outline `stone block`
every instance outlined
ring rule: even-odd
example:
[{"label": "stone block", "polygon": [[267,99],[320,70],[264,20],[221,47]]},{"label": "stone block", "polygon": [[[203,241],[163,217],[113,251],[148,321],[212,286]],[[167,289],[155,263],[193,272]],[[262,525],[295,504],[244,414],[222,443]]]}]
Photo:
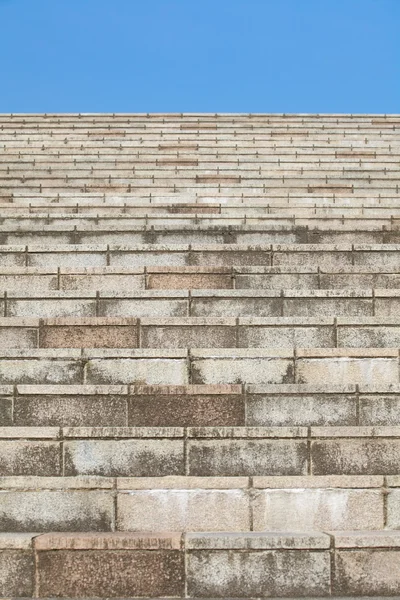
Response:
[{"label": "stone block", "polygon": [[312,441],[311,446],[311,453],[312,473],[316,475],[341,474],[365,475],[369,474],[374,475],[385,474],[389,475],[397,474],[400,457],[400,440],[395,438],[387,439],[383,437],[372,437],[362,438],[323,439]]},{"label": "stone block", "polygon": [[400,395],[393,393],[383,394],[361,395],[359,399],[360,406],[359,413],[360,425],[371,425],[392,426],[397,425],[400,421]]},{"label": "stone block", "polygon": [[355,425],[357,421],[357,401],[353,389],[343,388],[342,393],[335,393],[335,389],[317,389],[313,390],[311,386],[293,385],[282,386],[249,386],[246,398],[246,426],[273,426],[346,425]]},{"label": "stone block", "polygon": [[75,348],[85,347],[100,348],[135,348],[138,344],[138,328],[136,319],[127,319],[95,318],[93,319],[61,319],[47,320],[41,325],[39,335],[39,341],[40,347]]},{"label": "stone block", "polygon": [[38,597],[50,597],[54,596],[69,597],[182,597],[184,588],[184,567],[183,554],[179,548],[179,537],[151,535],[119,534],[110,534],[108,538],[86,534],[71,539],[62,534],[63,538],[41,536],[36,542],[38,577]]},{"label": "stone block", "polygon": [[[205,534],[202,540],[191,535],[188,540],[189,547],[193,546],[202,548],[189,551],[187,562],[187,588],[189,597],[227,597],[244,598],[249,597],[324,596],[329,594],[330,584],[330,575],[329,552],[326,548],[328,538],[324,535],[317,543],[318,550],[306,548],[307,542],[307,534],[290,539],[290,534],[282,538],[277,533],[260,535],[258,539],[256,534],[243,534],[242,539],[233,533],[230,539],[227,534],[224,539]],[[313,541],[310,536],[308,543],[314,548]]]},{"label": "stone block", "polygon": [[306,489],[301,487],[289,489],[258,490],[253,500],[253,522],[255,531],[276,530],[288,531],[296,529],[301,531],[312,530],[317,531],[356,529],[362,530],[383,528],[384,520],[384,505],[383,494],[381,490],[366,489],[334,489],[330,488]]},{"label": "stone block", "polygon": [[159,440],[151,439],[129,439],[125,440],[81,440],[64,442],[65,475],[99,475],[108,477],[121,476],[160,476],[184,474],[184,454],[183,441],[166,439]]},{"label": "stone block", "polygon": [[152,268],[148,270],[147,281],[147,289],[231,289],[233,286],[233,278],[230,270],[224,271],[220,269],[208,269],[205,267],[199,269],[187,267],[185,270],[161,269]]},{"label": "stone block", "polygon": [[155,489],[127,491],[118,494],[117,505],[117,529],[125,531],[156,531],[161,522],[168,529],[172,531],[248,531],[250,527],[250,519],[249,498],[246,490],[230,489],[223,490],[199,489]]},{"label": "stone block", "polygon": [[[2,491],[0,498],[0,530],[21,532],[38,531],[111,531],[113,520],[113,499],[111,491],[77,490],[55,490],[28,491],[16,490]],[[41,487],[41,483],[39,479],[36,484]]]},{"label": "stone block", "polygon": [[239,319],[238,338],[238,347],[250,348],[255,347],[265,348],[268,347],[275,348],[289,347],[287,348],[300,347],[335,347],[333,321],[324,320],[322,319],[318,322],[308,319],[304,319],[295,321],[289,318],[269,319],[247,319],[243,318]]},{"label": "stone block", "polygon": [[389,349],[376,350],[372,349],[361,349],[357,350],[343,349],[322,350],[314,349],[298,350],[298,358],[296,366],[297,381],[300,383],[319,384],[324,381],[333,381],[337,384],[342,385],[357,383],[374,384],[398,383],[399,378],[398,371],[398,360],[397,351]]},{"label": "stone block", "polygon": [[192,364],[192,373],[193,383],[200,384],[231,384],[250,383],[257,384],[280,383],[293,383],[294,374],[292,352],[279,349],[274,352],[270,350],[258,349],[238,349],[233,351],[222,349],[216,349],[212,351],[202,350],[191,350]]},{"label": "stone block", "polygon": [[197,476],[241,476],[264,475],[304,475],[307,471],[307,444],[305,440],[297,439],[277,439],[273,440],[263,439],[248,440],[244,439],[219,439],[215,440],[190,440],[188,447],[188,456],[189,474]]},{"label": "stone block", "polygon": [[208,386],[158,387],[135,386],[133,394],[129,396],[128,413],[128,424],[132,426],[233,426],[245,425],[245,401],[239,386]]},{"label": "stone block", "polygon": [[194,290],[192,293],[191,308],[191,315],[195,317],[226,317],[226,315],[233,317],[277,317],[281,316],[281,300],[277,293],[273,293],[266,291],[252,290],[246,293],[241,290],[232,290],[228,293],[217,290],[207,294],[206,290],[198,291]]},{"label": "stone block", "polygon": [[14,424],[18,426],[58,426],[62,427],[91,426],[95,427],[102,426],[121,426],[128,425],[127,418],[127,397],[117,393],[103,394],[82,394],[78,390],[75,394],[73,390],[68,393],[49,393],[44,390],[40,393],[39,389],[37,394],[33,393],[27,394],[22,393],[17,395],[14,402]]},{"label": "stone block", "polygon": [[56,476],[61,475],[60,452],[60,446],[58,442],[50,441],[18,440],[2,440],[0,443],[0,475],[4,476],[13,475],[23,475]]},{"label": "stone block", "polygon": [[13,546],[10,534],[8,534],[8,539],[11,543],[6,545],[1,538],[4,537],[0,534],[0,594],[4,597],[32,597],[34,590],[34,558],[32,550],[30,549],[31,543],[31,535],[27,539],[26,548],[7,548],[8,545]]},{"label": "stone block", "polygon": [[141,324],[141,346],[144,348],[186,348],[192,347],[199,348],[204,347],[209,348],[218,347],[216,348],[236,347],[236,325],[234,319],[213,319],[191,318],[189,319],[160,319],[156,320],[152,319],[142,319]]}]

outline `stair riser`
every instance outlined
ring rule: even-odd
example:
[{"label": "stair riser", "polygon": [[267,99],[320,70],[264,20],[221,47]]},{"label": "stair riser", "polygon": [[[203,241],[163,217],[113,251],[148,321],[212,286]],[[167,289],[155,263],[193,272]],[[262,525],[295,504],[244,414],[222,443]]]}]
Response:
[{"label": "stair riser", "polygon": [[60,531],[158,531],[161,522],[168,531],[266,531],[273,530],[290,531],[299,530],[303,531],[360,530],[399,529],[400,488],[382,488],[352,489],[226,489],[187,490],[183,489],[119,490],[54,490],[26,491],[12,490],[2,491],[0,498],[0,531],[21,532],[39,531],[43,532]]},{"label": "stair riser", "polygon": [[400,443],[398,431],[394,433],[390,428],[379,436],[354,428],[351,434],[333,428],[324,430],[324,435],[313,429],[307,439],[307,428],[285,434],[277,428],[273,434],[262,431],[255,435],[239,431],[234,437],[229,433],[221,440],[221,431],[209,433],[206,439],[195,431],[185,438],[182,429],[172,436],[165,427],[155,439],[132,432],[124,435],[126,439],[109,439],[119,434],[114,432],[92,435],[90,431],[85,435],[79,430],[64,434],[61,440],[57,429],[51,430],[49,437],[37,430],[37,439],[26,439],[29,433],[18,434],[13,427],[3,431],[0,443],[0,475],[5,476],[17,475],[54,476],[96,475],[106,477],[163,477],[173,475],[190,475],[200,477],[248,476],[341,475],[397,475],[400,456]]},{"label": "stair riser", "polygon": [[6,596],[33,597],[45,598],[59,596],[67,598],[86,597],[174,597],[193,598],[315,597],[371,595],[392,596],[398,595],[400,588],[397,575],[399,552],[396,542],[387,541],[385,547],[369,546],[365,535],[352,541],[352,547],[347,547],[339,536],[332,538],[334,545],[331,549],[329,536],[318,535],[291,548],[289,541],[282,544],[278,537],[276,546],[271,537],[269,543],[257,545],[254,540],[250,540],[250,549],[232,542],[230,549],[227,536],[221,538],[222,543],[212,542],[217,548],[201,547],[201,541],[189,537],[182,548],[178,533],[175,542],[166,544],[167,540],[142,548],[141,540],[124,543],[123,538],[110,545],[93,540],[78,542],[75,548],[69,542],[60,544],[55,536],[41,536],[36,539],[32,549],[29,539],[20,541],[16,548],[4,548],[0,553],[1,593]]}]

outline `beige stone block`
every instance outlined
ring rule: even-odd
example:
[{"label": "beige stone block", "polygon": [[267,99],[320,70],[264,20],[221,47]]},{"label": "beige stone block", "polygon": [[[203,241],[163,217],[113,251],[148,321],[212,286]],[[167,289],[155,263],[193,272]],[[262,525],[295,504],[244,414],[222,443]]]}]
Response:
[{"label": "beige stone block", "polygon": [[237,476],[268,475],[304,475],[307,471],[307,446],[306,441],[296,440],[261,440],[234,440],[230,439],[220,440],[194,440],[189,442],[188,449],[188,456],[189,474],[197,476]]},{"label": "beige stone block", "polygon": [[184,489],[152,489],[154,490],[124,492],[118,494],[117,505],[117,529],[127,531],[157,531],[162,523],[164,528],[173,531],[248,531],[250,527],[249,497],[247,491],[235,489],[220,490]]},{"label": "beige stone block", "polygon": [[59,442],[39,441],[7,440],[0,441],[0,475],[25,475],[56,476],[61,475],[60,454]]},{"label": "beige stone block", "polygon": [[88,361],[86,373],[86,382],[92,384],[119,384],[142,383],[154,385],[185,385],[189,382],[187,364],[186,359],[170,359],[161,357],[153,359],[134,359],[126,358],[92,359]]},{"label": "beige stone block", "polygon": [[183,441],[166,439],[158,440],[153,439],[111,440],[81,440],[64,442],[65,475],[99,475],[108,477],[121,476],[159,476],[184,474],[184,460]]},{"label": "beige stone block", "polygon": [[258,490],[252,501],[254,530],[258,531],[269,530],[332,530],[358,529],[363,530],[369,529],[373,530],[382,528],[384,523],[383,494],[381,490],[361,489],[334,489],[330,488],[306,489],[300,487],[290,489]]},{"label": "beige stone block", "polygon": [[244,383],[262,384],[273,383],[288,383],[293,382],[293,361],[291,357],[291,353],[278,350],[274,353],[270,351],[237,349],[233,353],[222,349],[218,354],[217,349],[212,352],[192,350],[192,375],[194,383],[209,384],[216,384],[229,383],[233,384]]},{"label": "beige stone block", "polygon": [[[69,491],[65,490],[27,491],[14,491],[2,492],[0,496],[0,529],[11,531],[96,531],[111,531],[113,520],[113,499],[111,491]],[[38,487],[41,487],[41,482],[37,481]]]},{"label": "beige stone block", "polygon": [[398,362],[397,358],[383,357],[371,358],[341,357],[313,358],[300,358],[297,362],[297,380],[301,383],[320,383],[324,381],[333,381],[337,384],[363,383],[372,384],[377,384],[398,383],[399,378],[398,371]]},{"label": "beige stone block", "polygon": [[333,583],[333,594],[338,595],[366,595],[385,596],[398,595],[400,591],[400,558],[398,549],[367,549],[361,550],[340,550],[335,552],[335,573]]},{"label": "beige stone block", "polygon": [[188,594],[192,597],[249,597],[290,596],[324,596],[329,594],[330,584],[330,575],[329,554],[328,550],[310,552],[306,550],[298,551],[294,550],[278,551],[271,550],[236,552],[231,550],[207,551],[190,551],[187,567],[187,584]]}]

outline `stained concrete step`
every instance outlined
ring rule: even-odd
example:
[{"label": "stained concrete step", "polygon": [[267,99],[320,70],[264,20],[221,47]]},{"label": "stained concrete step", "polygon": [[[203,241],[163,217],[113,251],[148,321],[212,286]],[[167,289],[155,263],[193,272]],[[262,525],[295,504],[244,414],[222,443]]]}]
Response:
[{"label": "stained concrete step", "polygon": [[82,222],[78,225],[72,223],[50,224],[35,223],[22,225],[0,225],[0,243],[4,246],[42,244],[54,245],[56,250],[57,245],[98,244],[126,245],[135,244],[218,244],[222,245],[235,244],[344,244],[348,243],[363,244],[399,244],[400,240],[399,220],[389,217],[382,218],[372,217],[368,221],[358,218],[342,220],[338,218],[301,218],[283,217],[279,219],[245,219],[224,219],[223,223],[204,218],[194,219],[180,219],[172,218],[167,222],[163,219],[142,219],[142,223],[118,223],[115,217],[112,222],[86,223]]},{"label": "stained concrete step", "polygon": [[363,531],[344,531],[331,534],[306,531],[302,533],[281,532],[193,533],[94,533],[2,534],[0,538],[0,555],[2,576],[1,593],[6,596],[46,598],[60,596],[67,598],[86,597],[152,597],[215,598],[240,597],[244,598],[265,597],[318,597],[371,595],[394,596],[400,593],[399,580],[397,576],[400,544],[398,532]]},{"label": "stained concrete step", "polygon": [[[400,289],[295,290],[291,289],[277,290],[261,289],[257,290],[245,288],[239,290],[227,289],[179,289],[179,285],[187,285],[193,276],[197,285],[227,284],[231,277],[229,273],[183,274],[155,273],[146,276],[151,287],[175,285],[178,289],[156,289],[125,291],[65,291],[57,290],[45,292],[38,291],[31,285],[31,291],[13,292],[4,291],[0,299],[0,312],[6,318],[106,318],[204,318],[246,318],[319,319],[322,315],[338,319],[342,317],[371,319],[371,323],[380,319],[396,319],[400,313]],[[67,275],[64,280],[66,286],[83,288],[86,280],[83,272],[79,277]],[[102,279],[102,274],[88,274],[94,288]],[[19,283],[25,282],[29,285],[29,279],[24,278]],[[119,282],[113,278],[108,285]]]},{"label": "stained concrete step", "polygon": [[134,245],[69,244],[63,245],[32,245],[0,246],[0,260],[3,267],[19,267],[23,266],[44,267],[97,267],[112,266],[133,268],[147,266],[222,266],[226,267],[241,266],[265,266],[319,268],[323,270],[336,269],[339,264],[344,268],[353,267],[381,269],[393,272],[400,269],[400,245],[392,244],[275,244],[257,245],[221,244],[208,245],[196,244],[172,244],[166,245],[149,243]]},{"label": "stained concrete step", "polygon": [[384,381],[380,384],[338,385],[327,382],[323,385],[291,384],[249,385],[188,385],[184,386],[164,385],[8,385],[0,386],[0,426],[33,427],[75,427],[80,426],[101,427],[112,426],[116,427],[139,426],[152,427],[223,426],[264,426],[271,427],[290,426],[400,426],[400,384],[387,385]]},{"label": "stained concrete step", "polygon": [[292,317],[252,318],[240,317],[236,318],[194,317],[131,318],[91,317],[39,319],[35,318],[0,317],[0,344],[2,348],[151,348],[158,349],[189,348],[268,348],[272,347],[287,348],[299,347],[306,348],[391,348],[400,346],[400,325],[398,317],[338,317],[322,318]]},{"label": "stained concrete step", "polygon": [[32,201],[25,207],[19,199],[15,198],[13,203],[3,203],[0,196],[0,219],[7,220],[7,225],[24,225],[30,222],[35,223],[51,224],[61,220],[68,223],[89,224],[98,219],[107,222],[115,219],[117,223],[146,221],[151,223],[164,217],[175,217],[176,222],[181,220],[215,219],[217,223],[228,218],[236,221],[240,219],[246,224],[247,219],[259,219],[262,223],[266,218],[272,222],[281,218],[307,218],[312,219],[339,218],[343,220],[351,218],[368,222],[370,218],[383,219],[399,219],[400,207],[381,202],[371,205],[365,203],[349,205],[338,202],[331,206],[325,202],[318,202],[299,204],[294,201],[290,204],[278,203],[272,199],[269,203],[252,205],[251,200],[245,203],[235,204],[224,204],[216,199],[215,204],[203,204],[198,201],[191,203],[159,204],[127,199],[118,203],[105,201],[98,203],[73,198],[68,205],[64,199],[57,203],[41,201]]},{"label": "stained concrete step", "polygon": [[80,427],[70,428],[4,427],[0,429],[1,445],[0,473],[3,477],[28,475],[53,477],[94,475],[109,477],[163,477],[171,475],[189,475],[203,477],[317,475],[397,475],[400,456],[400,427],[368,427],[364,426],[342,427],[186,427]]},{"label": "stained concrete step", "polygon": [[319,268],[255,266],[248,267],[244,265],[229,267],[186,266],[180,267],[102,267],[76,268],[60,267],[3,267],[0,273],[0,291],[3,296],[5,291],[11,297],[18,293],[27,298],[30,292],[32,299],[41,295],[44,299],[52,297],[48,293],[54,290],[84,292],[99,291],[99,300],[101,304],[103,292],[129,292],[148,289],[157,290],[233,289],[272,290],[278,290],[285,295],[287,290],[346,289],[375,289],[378,295],[380,288],[396,289],[400,288],[400,275],[396,271],[350,266],[333,268],[323,272]]},{"label": "stained concrete step", "polygon": [[5,349],[1,351],[0,372],[0,384],[146,384],[155,385],[224,384],[251,383],[255,384],[290,383],[320,384],[325,381],[333,381],[337,384],[360,384],[377,385],[399,383],[399,348],[221,348],[199,349],[95,349],[47,348],[43,349]]},{"label": "stained concrete step", "polygon": [[133,193],[114,194],[110,193],[76,193],[72,194],[67,191],[56,195],[43,192],[39,194],[27,194],[21,189],[8,194],[1,193],[0,198],[1,215],[14,215],[38,212],[50,213],[77,211],[96,213],[97,208],[107,211],[115,210],[114,214],[118,214],[120,209],[129,214],[140,214],[141,208],[145,209],[145,214],[158,213],[180,212],[205,214],[210,212],[215,213],[230,210],[234,212],[246,210],[268,212],[281,208],[285,210],[318,210],[330,212],[341,211],[341,215],[365,210],[365,216],[370,210],[379,212],[380,208],[396,212],[398,208],[397,194],[364,194],[360,196],[354,193],[350,195],[316,194],[283,194],[254,195],[234,194],[213,196],[183,193],[178,194],[147,194],[137,195]]},{"label": "stained concrete step", "polygon": [[360,530],[397,530],[399,526],[400,476],[369,476],[357,475],[313,476],[197,477],[180,475],[161,477],[136,477],[120,478],[89,476],[49,477],[21,476],[0,477],[0,531],[18,532],[91,531],[158,531],[161,522],[168,531],[218,531],[223,532],[274,531],[325,531],[349,529]]}]

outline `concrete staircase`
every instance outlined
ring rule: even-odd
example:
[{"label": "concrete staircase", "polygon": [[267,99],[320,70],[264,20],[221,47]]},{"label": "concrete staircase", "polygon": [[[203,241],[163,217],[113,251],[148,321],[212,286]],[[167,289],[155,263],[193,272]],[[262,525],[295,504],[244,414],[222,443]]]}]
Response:
[{"label": "concrete staircase", "polygon": [[219,598],[400,596],[400,115],[121,115],[0,115],[0,556],[0,596],[51,598],[137,597]]}]

